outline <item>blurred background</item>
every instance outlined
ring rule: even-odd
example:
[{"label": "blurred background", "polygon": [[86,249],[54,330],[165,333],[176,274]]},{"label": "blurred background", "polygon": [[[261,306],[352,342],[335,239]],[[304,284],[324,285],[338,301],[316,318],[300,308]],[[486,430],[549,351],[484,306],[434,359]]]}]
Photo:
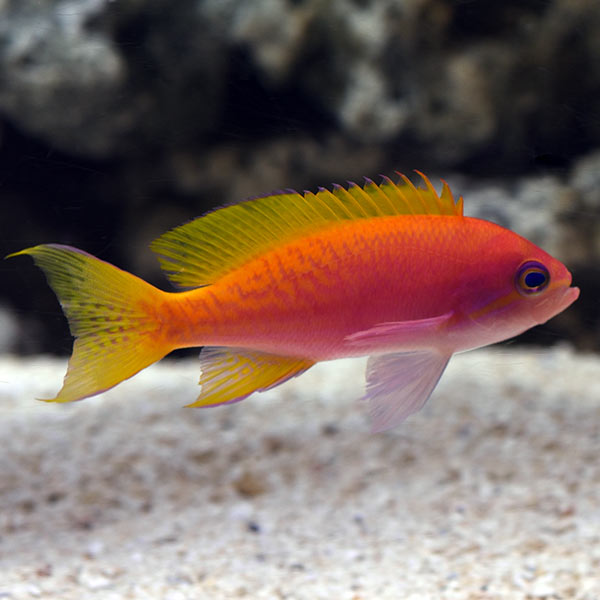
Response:
[{"label": "blurred background", "polygon": [[[306,189],[418,168],[428,174],[437,187],[440,176],[447,179],[456,195],[465,195],[466,212],[513,228],[565,262],[582,290],[581,299],[562,316],[518,339],[518,343],[552,344],[566,339],[583,351],[600,348],[600,2],[587,0],[0,0],[0,254],[47,241],[75,245],[169,290],[147,243],[168,229],[223,204],[285,188]],[[69,354],[72,342],[58,305],[41,274],[24,258],[0,262],[0,352]]]}]

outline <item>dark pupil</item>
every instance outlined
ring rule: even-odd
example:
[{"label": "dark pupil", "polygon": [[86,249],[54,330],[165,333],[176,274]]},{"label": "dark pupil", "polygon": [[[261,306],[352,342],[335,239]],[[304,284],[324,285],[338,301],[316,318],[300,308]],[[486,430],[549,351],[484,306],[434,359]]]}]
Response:
[{"label": "dark pupil", "polygon": [[526,274],[524,279],[525,285],[529,288],[536,288],[544,284],[546,280],[546,275],[541,272],[531,272]]}]

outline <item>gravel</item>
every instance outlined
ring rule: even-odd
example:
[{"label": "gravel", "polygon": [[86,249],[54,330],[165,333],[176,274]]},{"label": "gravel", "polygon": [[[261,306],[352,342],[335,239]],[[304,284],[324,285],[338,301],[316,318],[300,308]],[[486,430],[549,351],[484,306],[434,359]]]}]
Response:
[{"label": "gravel", "polygon": [[456,356],[427,407],[400,427],[384,434],[370,434],[366,409],[356,399],[362,394],[364,361],[340,361],[319,365],[295,381],[236,405],[206,410],[179,408],[197,395],[198,361],[162,362],[100,397],[70,405],[43,404],[33,398],[56,394],[66,365],[61,359],[0,357],[0,433],[4,448],[0,458],[0,599],[186,600],[252,598],[368,600],[405,599],[545,599],[594,600],[600,598],[600,365],[598,356],[576,354],[565,346],[547,350],[516,350],[504,347]]}]

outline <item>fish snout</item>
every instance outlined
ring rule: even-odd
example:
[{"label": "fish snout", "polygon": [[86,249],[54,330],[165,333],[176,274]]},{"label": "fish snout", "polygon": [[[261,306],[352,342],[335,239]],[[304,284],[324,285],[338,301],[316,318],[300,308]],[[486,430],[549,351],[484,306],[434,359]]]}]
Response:
[{"label": "fish snout", "polygon": [[566,309],[579,298],[580,290],[578,287],[560,286],[546,295],[537,302],[533,308],[532,315],[536,323],[540,324],[544,323]]}]

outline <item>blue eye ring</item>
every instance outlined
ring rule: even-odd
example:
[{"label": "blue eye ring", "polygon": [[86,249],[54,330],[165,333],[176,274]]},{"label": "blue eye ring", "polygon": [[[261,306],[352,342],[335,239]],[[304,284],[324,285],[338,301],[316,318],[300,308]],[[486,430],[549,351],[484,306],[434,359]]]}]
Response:
[{"label": "blue eye ring", "polygon": [[520,266],[516,273],[515,284],[518,291],[522,294],[527,296],[537,294],[541,292],[547,288],[550,282],[550,275],[548,269],[542,264],[536,261],[527,261]]}]

